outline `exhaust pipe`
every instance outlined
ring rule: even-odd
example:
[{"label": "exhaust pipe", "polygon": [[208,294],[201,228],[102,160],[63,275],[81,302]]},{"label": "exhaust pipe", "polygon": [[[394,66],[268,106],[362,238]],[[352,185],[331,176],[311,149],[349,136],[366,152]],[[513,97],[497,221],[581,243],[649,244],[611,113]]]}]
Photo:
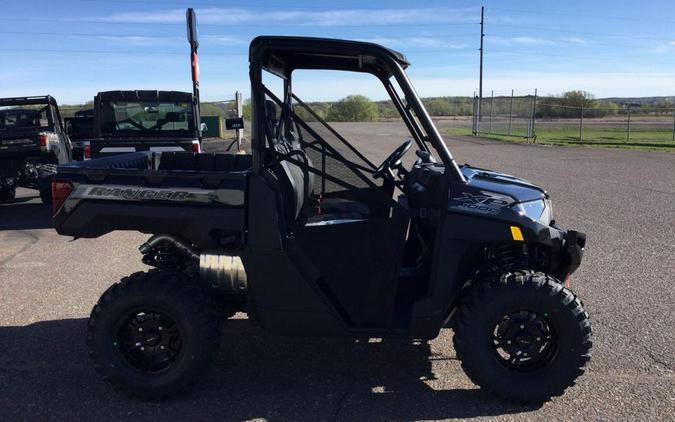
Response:
[{"label": "exhaust pipe", "polygon": [[236,256],[209,254],[201,254],[199,260],[199,267],[200,279],[207,281],[217,288],[227,293],[245,293],[247,288],[247,276],[242,262],[240,258]]},{"label": "exhaust pipe", "polygon": [[150,252],[154,248],[163,243],[168,243],[173,245],[179,251],[186,256],[195,260],[199,260],[199,254],[188,244],[175,236],[163,234],[154,236],[139,247],[139,251],[144,255]]},{"label": "exhaust pipe", "polygon": [[[240,258],[236,256],[204,253],[200,254],[189,244],[183,240],[173,235],[162,234],[154,236],[138,248],[144,256],[152,256],[153,251],[160,246],[171,245],[184,257],[190,260],[199,262],[199,278],[221,291],[230,294],[237,293],[242,294],[246,292],[247,286],[247,276],[242,262]],[[144,259],[144,263],[155,266],[160,266],[156,263]]]}]

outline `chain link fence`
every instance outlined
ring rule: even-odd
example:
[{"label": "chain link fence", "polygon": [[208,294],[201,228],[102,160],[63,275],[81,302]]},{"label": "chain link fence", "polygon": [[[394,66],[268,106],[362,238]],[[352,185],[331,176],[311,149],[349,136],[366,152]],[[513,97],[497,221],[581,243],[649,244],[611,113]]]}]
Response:
[{"label": "chain link fence", "polygon": [[619,104],[604,101],[584,100],[579,107],[562,104],[561,98],[539,97],[534,93],[530,95],[512,95],[496,94],[491,92],[489,97],[474,98],[472,131],[474,135],[494,135],[525,138],[533,142],[561,144],[591,144],[613,146],[643,146],[657,148],[662,147],[671,148],[675,147],[675,108],[658,107],[633,103]]}]

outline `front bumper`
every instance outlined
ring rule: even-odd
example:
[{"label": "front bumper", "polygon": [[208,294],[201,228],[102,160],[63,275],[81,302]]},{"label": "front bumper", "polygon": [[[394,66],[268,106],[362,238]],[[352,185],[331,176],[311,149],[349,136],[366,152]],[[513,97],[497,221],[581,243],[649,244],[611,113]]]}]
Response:
[{"label": "front bumper", "polygon": [[583,257],[586,240],[586,234],[584,233],[572,230],[568,230],[565,234],[562,246],[562,250],[563,258],[559,273],[557,275],[560,280],[564,280],[576,270],[580,265]]}]

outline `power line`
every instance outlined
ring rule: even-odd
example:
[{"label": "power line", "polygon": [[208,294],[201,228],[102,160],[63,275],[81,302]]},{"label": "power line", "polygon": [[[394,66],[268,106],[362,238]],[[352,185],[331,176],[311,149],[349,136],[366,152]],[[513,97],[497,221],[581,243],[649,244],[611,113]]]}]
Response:
[{"label": "power line", "polygon": [[[0,51],[30,52],[53,53],[62,54],[60,53],[87,54],[105,54],[142,55],[182,55],[187,56],[187,52],[179,52],[163,51],[159,52],[151,51],[144,51],[130,50],[126,51],[100,50],[83,50],[77,49],[71,50],[65,49],[44,49],[22,48],[0,48]],[[248,57],[248,54],[240,53],[220,52],[218,53],[203,53],[199,55],[200,57],[207,56],[237,56]]]},{"label": "power line", "polygon": [[600,55],[586,56],[565,55],[545,53],[525,52],[506,50],[490,50],[490,52],[529,56],[536,56],[551,57],[565,59],[575,58],[578,59],[594,60],[615,61],[619,61],[633,63],[665,64],[670,65],[675,65],[675,62],[666,62],[650,60],[631,59],[625,57],[617,57]]},{"label": "power line", "polygon": [[490,26],[513,28],[537,31],[547,32],[570,33],[575,34],[596,35],[610,37],[615,37],[637,39],[650,39],[670,41],[673,38],[668,38],[657,36],[644,35],[642,36],[636,35],[632,35],[629,37],[624,34],[606,33],[600,32],[582,31],[568,30],[554,29],[542,27],[536,27],[519,25],[509,24],[501,24],[491,23]]},{"label": "power line", "polygon": [[492,10],[530,14],[541,15],[577,17],[606,20],[607,19],[615,20],[636,21],[654,22],[675,23],[675,20],[659,19],[628,17],[612,15],[602,15],[584,14],[550,11],[544,12],[540,11],[516,9],[506,8],[493,7],[489,8]]},{"label": "power line", "polygon": [[[60,49],[44,49],[22,48],[0,48],[0,51],[32,52],[55,53],[93,54],[123,54],[146,55],[186,55],[186,52],[160,51],[149,51],[127,50],[114,50]],[[410,52],[410,54],[427,53],[434,53],[460,51],[473,51],[476,49],[466,48],[448,48],[442,49],[417,49]],[[200,53],[199,57],[207,56],[211,57],[220,56],[237,56],[248,57],[248,54],[243,53],[223,52],[213,52],[211,53]]]},{"label": "power line", "polygon": [[[210,2],[206,3],[200,2],[190,2],[190,6],[195,7],[239,8],[250,9],[271,9],[280,10],[280,5],[264,4],[236,3]],[[185,5],[185,1],[177,0],[179,1],[163,0],[156,1],[146,0],[117,0],[112,2],[104,0],[74,0],[85,3],[102,3],[113,4],[118,3],[159,5],[160,6],[168,4],[175,5]],[[284,2],[283,9],[285,11],[320,10],[344,10],[346,7],[317,6],[313,5],[289,5]],[[410,10],[405,8],[367,6],[360,4],[356,6],[349,6],[351,10]],[[456,10],[469,11],[476,8],[447,9],[437,8],[427,8],[437,10]]]},{"label": "power line", "polygon": [[[185,22],[131,22],[96,20],[82,20],[78,19],[66,20],[59,20],[44,18],[30,18],[8,17],[1,17],[0,21],[23,22],[48,22],[52,24],[56,23],[73,24],[88,24],[137,25],[144,25],[148,26],[152,25],[171,26],[184,26]],[[309,27],[326,29],[327,28],[352,28],[375,27],[427,27],[432,26],[436,27],[443,26],[462,26],[475,25],[478,23],[459,23],[451,22],[449,23],[429,23],[407,24],[372,24],[344,25],[340,24],[332,25],[313,23],[274,23],[274,27]],[[232,23],[214,24],[200,23],[199,27],[218,27],[222,28],[235,27],[262,27],[269,28],[271,24]]]},{"label": "power line", "polygon": [[[96,37],[113,37],[117,36],[126,38],[131,37],[148,37],[154,39],[173,39],[178,37],[176,36],[158,36],[143,34],[138,34],[102,33],[63,32],[54,32],[0,31],[0,34],[21,35],[31,36],[46,35],[79,36]],[[445,39],[474,37],[474,34],[435,34],[431,35],[423,35],[417,36],[414,38],[441,38]],[[409,37],[393,37],[390,35],[375,35],[367,37],[370,39],[384,38],[397,39],[409,39]],[[205,34],[203,32],[201,37],[236,37],[230,34],[223,34],[211,33]]]}]

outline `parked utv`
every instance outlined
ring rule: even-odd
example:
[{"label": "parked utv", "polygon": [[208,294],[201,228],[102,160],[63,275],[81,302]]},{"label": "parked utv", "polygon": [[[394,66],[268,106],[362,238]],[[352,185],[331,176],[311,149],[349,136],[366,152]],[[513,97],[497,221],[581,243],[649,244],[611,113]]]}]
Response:
[{"label": "parked utv", "polygon": [[[326,336],[435,338],[444,327],[453,328],[455,349],[469,378],[487,391],[517,402],[540,402],[561,394],[583,373],[591,353],[591,326],[580,300],[564,284],[581,263],[586,235],[559,227],[553,219],[550,196],[544,190],[518,178],[466,165],[458,167],[403,70],[410,64],[402,54],[371,43],[316,38],[264,36],[254,39],[249,49],[252,96],[252,156],[243,155],[141,152],[59,167],[54,186],[54,225],[59,234],[94,238],[115,230],[136,230],[153,235],[140,249],[144,263],[157,268],[134,274],[111,286],[93,309],[88,326],[88,345],[95,364],[106,379],[130,394],[153,398],[171,395],[188,386],[211,362],[219,341],[219,323],[239,311],[247,313],[249,320],[273,334]],[[329,70],[371,73],[383,84],[412,137],[396,147],[380,165],[374,164],[299,98],[292,89],[295,70]],[[263,75],[281,80],[284,91],[275,95],[263,81]],[[414,146],[418,160],[406,167],[401,159]]]},{"label": "parked utv", "polygon": [[73,159],[78,161],[91,159],[91,141],[95,136],[94,113],[93,109],[76,111],[74,117],[64,118],[64,124],[66,132],[71,140]]},{"label": "parked utv", "polygon": [[50,96],[37,96],[0,99],[0,202],[14,199],[17,185],[38,189],[44,203],[51,203],[50,191],[51,179],[55,172],[57,164],[68,164],[72,159],[70,141],[63,129],[56,99]]},{"label": "parked utv", "polygon": [[186,92],[168,91],[110,91],[97,93],[94,102],[94,121],[96,136],[91,142],[91,158],[105,157],[116,154],[140,151],[177,151],[200,152],[199,116],[195,117],[198,112],[195,107],[192,94]]}]

